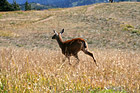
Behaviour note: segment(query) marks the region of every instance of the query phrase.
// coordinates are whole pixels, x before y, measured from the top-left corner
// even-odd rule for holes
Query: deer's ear
[[[54,33],[58,35],[58,34],[54,29],[53,31]]]
[[[64,31],[64,29],[61,30],[63,31],[59,32],[62,34]]]
[[[57,33],[55,32],[57,31],[53,30],[54,33]]]

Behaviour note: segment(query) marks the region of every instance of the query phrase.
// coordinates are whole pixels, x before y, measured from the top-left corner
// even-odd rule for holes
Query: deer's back
[[[64,44],[64,48],[63,52],[70,54],[73,54],[71,55],[76,54],[82,49],[82,48],[85,41],[84,39],[80,38],[76,38],[74,39],[65,41]]]

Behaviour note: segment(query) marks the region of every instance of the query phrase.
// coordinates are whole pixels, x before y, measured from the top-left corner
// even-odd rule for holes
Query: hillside
[[[79,7],[67,8],[61,8],[45,10],[37,11],[24,11],[4,12],[0,12],[0,93],[23,93],[21,92],[30,93],[69,93],[140,93],[140,15],[140,3],[122,2],[124,3],[115,3],[109,4],[105,3]],[[78,64],[76,64],[77,60],[72,56],[70,63],[73,65],[69,65],[68,60],[64,61],[63,62],[64,58],[56,41],[52,39],[54,29],[58,32],[62,30],[64,27],[65,31],[62,36],[64,41],[73,38],[80,37],[86,40],[88,44],[89,49],[93,54],[97,62],[98,68],[94,63],[92,58],[82,52],[78,53],[80,61]]]
[[[81,37],[85,39],[86,39],[89,44],[90,47],[95,48],[113,48],[124,49],[139,50],[140,48],[140,16],[140,3],[115,3],[111,4],[98,4],[87,6],[71,8],[59,9],[55,9],[40,11],[31,11],[25,12],[21,11],[13,12],[1,12],[0,15],[0,46],[13,46],[30,48],[39,47],[44,47],[53,48],[57,44],[51,40],[51,36],[53,35],[52,30],[54,29],[58,31],[60,31],[63,27],[65,30],[65,32],[63,36],[64,40],[70,39],[76,37]]]

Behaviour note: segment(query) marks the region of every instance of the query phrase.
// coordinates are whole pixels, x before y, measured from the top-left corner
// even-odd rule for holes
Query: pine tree
[[[15,0],[13,0],[13,4],[12,4],[14,11],[20,10],[20,8],[18,4],[17,4]]]
[[[25,11],[31,10],[31,6],[26,0],[25,5]]]
[[[13,11],[12,5],[6,0],[0,0],[0,11]]]

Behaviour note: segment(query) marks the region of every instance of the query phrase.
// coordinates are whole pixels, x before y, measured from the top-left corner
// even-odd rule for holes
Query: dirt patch
[[[33,24],[36,24],[48,21],[54,18],[52,15],[51,17],[38,21]]]

